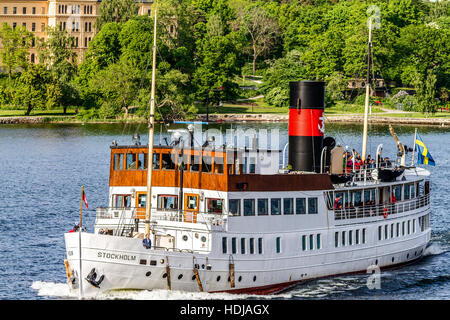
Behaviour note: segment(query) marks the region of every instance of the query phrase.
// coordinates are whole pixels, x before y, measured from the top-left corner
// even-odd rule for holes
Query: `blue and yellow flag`
[[[432,157],[424,143],[419,135],[419,134],[416,135],[415,148],[416,153],[417,151],[418,159],[418,164],[422,164],[435,166],[435,162]]]

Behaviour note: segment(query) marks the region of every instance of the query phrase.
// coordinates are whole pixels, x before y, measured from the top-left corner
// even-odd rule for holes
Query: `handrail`
[[[430,194],[427,194],[420,197],[410,200],[400,201],[393,203],[387,203],[378,205],[364,206],[358,206],[346,208],[334,209],[335,215],[335,220],[349,219],[370,217],[388,215],[400,213],[409,211],[417,209],[429,205],[430,201]]]

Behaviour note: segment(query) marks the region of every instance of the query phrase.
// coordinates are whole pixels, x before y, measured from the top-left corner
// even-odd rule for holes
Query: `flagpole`
[[[78,228],[79,236],[79,299],[81,300],[83,297],[82,278],[82,257],[81,253],[82,249],[81,244],[81,240],[82,222],[83,202],[84,188],[82,185],[81,190],[81,204],[80,219],[79,230]]]
[[[411,163],[412,168],[414,166],[415,152],[416,140],[417,132],[417,128],[415,128],[414,140],[414,144],[412,154],[412,163],[411,161],[412,165]]]

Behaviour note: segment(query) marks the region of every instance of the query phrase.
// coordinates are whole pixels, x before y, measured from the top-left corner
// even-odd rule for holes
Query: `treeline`
[[[242,95],[235,76],[254,74],[263,76],[263,85],[259,89],[268,104],[285,107],[288,102],[288,81],[321,79],[327,82],[327,98],[329,102],[343,100],[348,78],[365,78],[367,62],[368,17],[375,16],[376,27],[373,31],[373,77],[383,78],[386,83],[399,87],[415,88],[416,94],[408,102],[412,109],[424,112],[434,112],[441,101],[447,101],[450,87],[450,5],[448,0],[432,2],[417,0],[341,1],[319,0],[252,1],[237,0],[167,0],[155,2],[158,6],[157,107],[158,117],[177,119],[189,117],[198,112],[198,106],[207,103],[216,105],[221,101],[232,101]],[[79,108],[79,117],[92,118],[111,118],[135,115],[147,117],[150,99],[152,46],[153,42],[153,16],[137,16],[135,0],[103,0],[101,6],[101,15],[96,21],[97,34],[90,43],[84,59],[80,64],[73,52],[74,44],[67,32],[49,28],[47,40],[34,39],[32,34],[21,28],[12,29],[4,24],[0,32],[3,45],[0,58],[7,71],[0,81],[0,103],[3,108],[24,108],[28,113],[35,109],[48,109],[75,106]],[[30,63],[29,50],[32,46],[38,50],[37,64]],[[400,95],[394,99],[406,98]]]

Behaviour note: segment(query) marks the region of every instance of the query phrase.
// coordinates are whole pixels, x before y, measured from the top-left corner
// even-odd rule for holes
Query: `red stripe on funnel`
[[[293,108],[289,110],[289,136],[324,136],[324,119],[323,115],[324,111],[323,109],[295,109]]]

